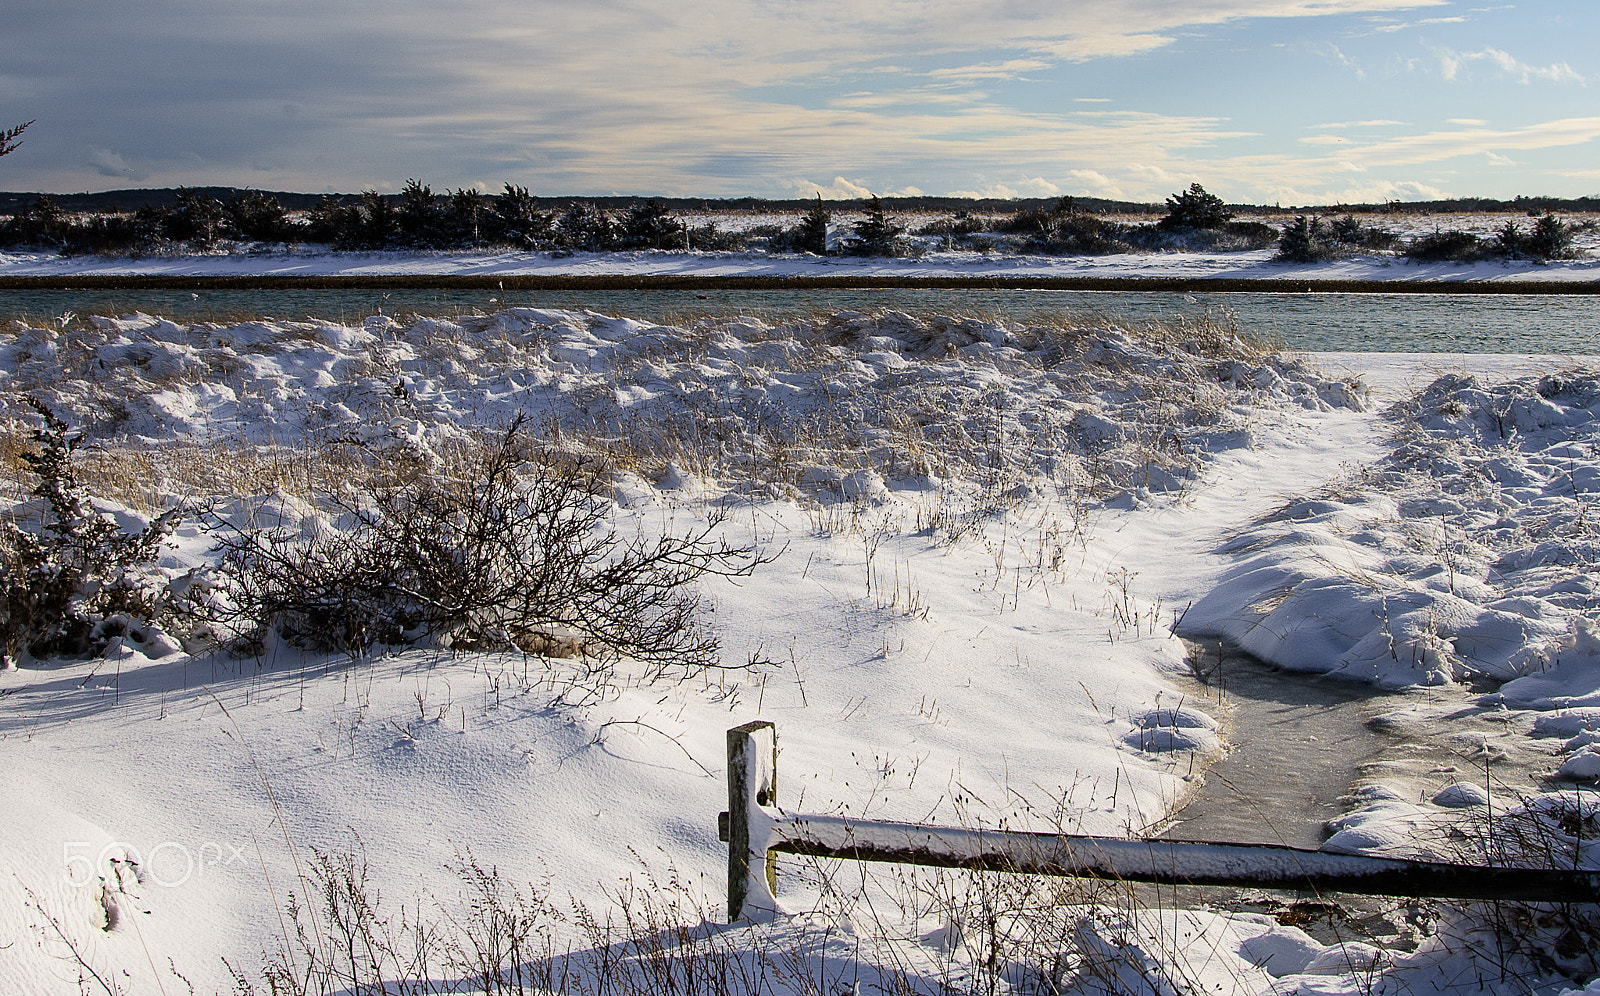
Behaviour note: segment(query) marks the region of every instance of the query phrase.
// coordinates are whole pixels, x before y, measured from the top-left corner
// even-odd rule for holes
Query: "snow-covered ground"
[[[1407,281],[1593,281],[1600,278],[1600,256],[1540,264],[1526,260],[1469,264],[1412,262],[1387,254],[1360,255],[1332,262],[1301,264],[1273,261],[1273,249],[1244,252],[1159,252],[1067,257],[1012,255],[966,251],[931,251],[916,259],[867,258],[668,251],[556,254],[541,252],[334,252],[309,247],[300,251],[135,257],[62,256],[43,252],[0,252],[0,277],[107,276],[264,276],[288,278],[308,276],[370,277],[384,275],[471,277],[528,276],[831,277],[873,277],[1132,278]]]
[[[86,427],[85,476],[124,517],[207,498],[213,509],[179,528],[160,565],[172,577],[214,560],[206,524],[257,497],[309,515],[301,496],[268,493],[341,446],[426,469],[451,442],[524,413],[552,441],[610,466],[621,533],[683,532],[723,509],[722,533],[771,556],[749,579],[705,582],[727,669],[677,681],[587,680],[575,662],[411,647],[349,661],[277,647],[264,658],[181,652],[155,634],[115,640],[105,657],[1,671],[0,990],[29,993],[222,991],[281,947],[319,859],[365,853],[372,892],[440,922],[468,919],[463,864],[612,917],[676,896],[715,923],[724,879],[724,730],[756,717],[778,724],[780,805],[793,810],[936,823],[1125,834],[1151,832],[1198,785],[1226,738],[1181,691],[1187,650],[1171,629],[1224,632],[1285,666],[1401,685],[1512,678],[1491,699],[1453,698],[1504,716],[1494,749],[1545,750],[1551,772],[1591,780],[1600,675],[1591,599],[1590,478],[1600,478],[1593,377],[1552,356],[1271,355],[1209,326],[1149,330],[1046,328],[885,313],[770,325],[749,318],[668,328],[593,314],[515,309],[477,318],[181,325],[142,315],[0,330],[1,416],[20,434],[29,393]],[[1561,991],[1560,975],[1503,951],[1470,919],[1388,951],[1364,943],[1324,944],[1267,916],[1082,903],[1045,903],[1038,888],[941,883],[783,863],[777,923],[698,935],[780,992],[980,989],[993,951],[1006,984],[1096,992],[1421,992],[1510,970],[1517,991]],[[1436,847],[1445,821],[1484,823],[1471,765],[1367,792],[1333,841],[1348,850]],[[1546,840],[1593,868],[1592,801],[1528,785],[1529,809],[1551,814]],[[595,950],[582,922],[549,920],[555,952]],[[1034,934],[1032,944],[994,945],[1003,929]]]

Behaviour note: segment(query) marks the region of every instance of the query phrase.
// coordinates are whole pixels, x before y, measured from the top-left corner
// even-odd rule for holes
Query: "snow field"
[[[317,485],[380,460],[422,472],[474,436],[526,412],[562,447],[613,468],[618,529],[654,535],[727,511],[722,531],[776,555],[750,579],[706,583],[729,669],[673,684],[589,683],[571,662],[411,648],[354,661],[278,648],[259,660],[118,643],[107,658],[0,672],[0,734],[9,748],[3,783],[18,804],[1,831],[0,918],[0,987],[19,992],[76,992],[86,963],[129,991],[221,991],[232,984],[220,957],[249,974],[286,934],[286,894],[303,894],[311,850],[364,853],[385,901],[460,911],[464,858],[600,911],[653,874],[690,920],[718,917],[726,851],[716,841],[725,729],[758,716],[778,724],[780,805],[796,811],[1030,829],[1134,834],[1154,828],[1197,784],[1219,743],[1215,718],[1173,689],[1186,652],[1170,631],[1174,616],[1212,589],[1233,555],[1215,556],[1222,534],[1386,452],[1360,384],[1201,330],[1033,329],[966,320],[849,314],[773,328],[748,320],[667,329],[593,315],[521,310],[455,322],[375,320],[359,327],[280,322],[181,327],[146,315],[0,334],[8,416],[23,391],[82,416],[99,451],[89,463],[96,487],[146,514],[178,498],[267,496],[272,484],[290,527],[305,526]],[[812,982],[978,986],[1002,932],[1007,984],[1038,986],[1053,974],[1078,990],[1366,992],[1392,956],[1355,944],[1325,945],[1265,917],[1153,909],[1100,887],[878,874],[784,862],[778,900],[797,914],[771,925],[708,935],[795,993]],[[1459,947],[1439,942],[1412,957],[1410,980],[1465,978]],[[161,569],[176,574],[208,562],[211,539],[198,521],[181,530]],[[1404,516],[1411,507],[1377,496],[1372,507]],[[570,923],[563,942],[594,950]]]

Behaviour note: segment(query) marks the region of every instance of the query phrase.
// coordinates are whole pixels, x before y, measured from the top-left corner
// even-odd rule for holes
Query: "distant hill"
[[[1239,214],[1314,213],[1328,215],[1349,213],[1384,214],[1600,212],[1600,197],[1563,198],[1519,196],[1513,199],[1467,198],[1427,201],[1297,206],[1230,204],[1229,209]],[[11,215],[47,195],[66,212],[85,214],[127,213],[146,206],[166,208],[176,205],[180,188],[135,188],[92,193],[46,194],[30,192],[0,192],[0,215]],[[1028,209],[1054,208],[1060,198],[1020,198],[1016,199],[919,196],[882,198],[883,205],[891,211],[905,213],[1007,213]],[[703,211],[728,211],[754,213],[799,213],[814,203],[812,198],[772,199],[750,197],[722,199],[662,197],[672,212]],[[1079,210],[1104,213],[1164,215],[1165,205],[1076,196],[1073,200]],[[648,199],[651,195],[540,196],[541,205],[559,210],[574,202],[589,202],[608,209],[621,209]],[[360,193],[327,194],[261,190],[292,212],[309,210],[326,195],[346,203],[360,201]],[[224,201],[242,188],[208,186],[189,189]],[[847,210],[857,201],[828,202],[833,209]],[[386,200],[399,204],[400,194],[388,194]]]
[[[0,192],[0,214],[12,214],[47,195],[66,212],[91,214],[130,211],[147,206],[168,208],[176,205],[180,187],[115,190],[95,193],[47,194],[24,192]],[[289,211],[309,211],[324,195],[320,194],[269,191],[264,193],[275,198]],[[196,187],[191,189],[198,193],[225,200],[242,188],[220,187]],[[359,200],[359,195],[336,195],[342,199]]]
[[[125,191],[102,191],[97,194],[41,194],[13,191],[0,192],[0,215],[12,215],[41,197],[49,197],[65,211],[79,215],[108,215],[117,211],[133,211],[143,207],[169,208],[178,203],[179,187],[144,187]],[[1060,197],[1025,197],[1009,200],[992,197],[884,197],[882,206],[892,211],[921,211],[925,213],[953,213],[957,211],[1006,211],[1054,207]],[[814,202],[810,197],[776,200],[765,197],[660,197],[671,211],[733,211],[791,213],[805,210]],[[625,208],[651,198],[649,194],[627,195],[612,194],[594,198],[571,195],[538,198],[546,207],[563,208],[579,200],[606,208]],[[352,204],[363,198],[361,194],[301,194],[291,191],[260,191],[292,211],[308,211],[326,196]],[[1125,213],[1163,213],[1163,205],[1075,196],[1078,210]],[[244,187],[189,187],[190,191],[225,201]],[[854,201],[829,202],[830,207],[848,208]],[[385,194],[384,199],[400,204],[400,194]]]
[[[46,195],[68,213],[101,213],[128,212],[145,206],[165,208],[175,206],[180,188],[146,188],[70,194],[44,194],[32,192],[0,192],[0,214],[12,214]],[[1020,199],[937,197],[883,197],[883,205],[891,211],[932,213],[975,212],[1012,212],[1020,209],[1053,207],[1060,198],[1024,198]],[[812,198],[773,199],[749,197],[724,199],[662,197],[671,211],[721,211],[797,213],[803,211],[814,202]],[[560,209],[574,202],[589,202],[608,209],[619,209],[649,199],[651,195],[568,196],[539,197],[541,204]],[[320,194],[278,191],[260,191],[292,211],[308,211],[326,195],[344,202],[359,202],[360,193]],[[1074,199],[1079,209],[1099,212],[1144,213],[1164,211],[1163,205],[1080,197]],[[188,188],[197,193],[225,201],[241,188],[211,186]],[[829,202],[831,207],[847,208],[855,201]],[[401,195],[391,193],[384,198],[398,205]]]
[[[1577,198],[1562,198],[1520,195],[1510,200],[1468,197],[1443,200],[1353,205],[1349,206],[1337,205],[1306,210],[1317,210],[1323,213],[1389,213],[1393,214],[1464,213],[1509,213],[1542,214],[1550,212],[1573,213],[1587,213],[1600,212],[1600,196],[1588,196]]]

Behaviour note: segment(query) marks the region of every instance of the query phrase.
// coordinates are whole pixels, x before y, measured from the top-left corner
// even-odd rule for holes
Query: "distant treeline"
[[[55,197],[42,196],[16,209],[0,223],[0,246],[56,249],[72,255],[204,251],[241,244],[323,244],[339,250],[452,250],[486,248],[599,252],[639,250],[740,251],[888,256],[916,254],[931,248],[1052,253],[1104,253],[1177,248],[1219,250],[1262,248],[1277,239],[1277,230],[1257,221],[1237,221],[1221,200],[1195,185],[1167,200],[1166,214],[1154,223],[1115,221],[1100,213],[1103,203],[1066,198],[1043,202],[999,202],[1005,213],[983,214],[961,207],[909,233],[890,216],[891,205],[876,197],[848,205],[857,216],[847,225],[832,225],[833,201],[788,202],[789,210],[759,224],[728,224],[722,215],[693,227],[666,199],[628,200],[615,207],[602,200],[544,200],[511,183],[495,196],[467,189],[439,192],[414,179],[397,195],[322,196],[300,211],[263,191],[178,188],[169,204],[143,204],[132,211],[75,212]]]
[[[633,203],[623,212],[614,212],[589,201],[575,201],[563,207],[543,202],[523,188],[508,184],[502,194],[490,196],[471,189],[439,193],[414,180],[397,196],[368,191],[358,196],[324,195],[298,210],[271,194],[250,190],[213,191],[180,187],[169,203],[146,203],[131,210],[75,211],[48,194],[15,209],[0,226],[0,245],[56,248],[69,253],[155,252],[166,248],[207,249],[229,242],[286,244],[317,243],[348,250],[443,249],[486,247],[589,250],[660,248],[730,249],[743,247],[710,225],[691,230],[672,215],[661,199]]]
[[[128,213],[143,207],[171,209],[186,195],[197,195],[225,202],[242,188],[200,186],[181,188],[145,188],[66,194],[0,192],[0,215],[12,214],[45,197],[68,213]],[[580,202],[615,212],[647,200],[661,201],[673,213],[728,212],[790,214],[803,212],[814,203],[816,197],[791,199],[662,197],[646,195],[541,195],[538,200],[549,209],[560,211]],[[887,210],[904,213],[1002,212],[1053,205],[1059,198],[968,198],[921,196],[917,197],[882,197],[881,202]],[[368,198],[371,192],[322,194],[278,191],[253,191],[275,201],[292,213],[309,211],[328,199],[345,204],[357,204]],[[1107,213],[1161,213],[1164,209],[1158,204],[1080,197],[1074,199],[1084,209]],[[398,206],[406,195],[402,192],[377,195]],[[853,204],[859,202],[839,201],[831,204]]]
[[[856,217],[847,226],[831,224],[836,201],[747,202],[772,216],[755,224],[702,215],[699,227],[681,218],[716,202],[649,199],[543,199],[511,183],[495,196],[468,189],[440,192],[412,179],[399,194],[321,195],[300,208],[261,191],[178,188],[169,203],[147,203],[130,210],[75,211],[54,196],[40,196],[0,217],[0,247],[53,249],[68,254],[131,254],[208,251],[258,245],[316,244],[357,251],[505,249],[562,252],[604,252],[633,250],[744,251],[882,256],[917,255],[933,249],[1060,255],[1092,255],[1169,250],[1224,252],[1277,248],[1279,260],[1313,262],[1363,252],[1397,253],[1422,260],[1555,259],[1573,256],[1576,233],[1595,225],[1562,222],[1541,198],[1508,202],[1518,215],[1538,218],[1526,228],[1511,217],[1489,237],[1455,229],[1437,230],[1411,239],[1359,220],[1353,207],[1329,221],[1311,211],[1278,228],[1249,217],[1195,183],[1146,213],[1165,212],[1151,221],[1114,216],[1107,202],[1066,197],[1048,201],[1002,201],[989,213],[972,209],[974,201],[914,198],[924,222],[910,233],[890,215],[898,202],[874,198],[847,205]],[[932,203],[959,205],[952,210],[934,211]]]
[[[903,228],[893,225],[876,197],[864,205],[866,216],[830,243],[830,212],[820,198],[799,205],[798,225],[770,224],[726,232],[710,222],[695,228],[682,221],[664,199],[633,200],[618,210],[590,200],[547,202],[510,183],[496,196],[465,189],[439,193],[413,179],[396,197],[369,191],[355,198],[326,194],[298,212],[272,195],[252,190],[230,190],[222,198],[202,189],[179,188],[170,204],[102,212],[71,211],[53,196],[40,196],[0,220],[0,246],[56,249],[68,254],[206,251],[238,244],[324,244],[339,250],[426,250],[496,248],[592,252],[649,249],[728,251],[756,248],[780,252],[839,252],[892,256],[904,250]]]
[[[1528,213],[1600,213],[1600,196],[1565,198],[1520,195],[1509,200],[1468,197],[1442,200],[1290,206],[1237,203],[1228,206],[1237,215],[1300,213],[1330,216],[1343,214]],[[141,188],[66,194],[0,192],[0,215],[14,214],[45,197],[69,214],[133,212],[142,207],[174,209],[187,194],[225,202],[240,192],[239,188],[204,186],[185,188]],[[549,210],[562,211],[580,201],[614,212],[646,200],[659,200],[673,213],[728,212],[789,214],[805,211],[815,199],[699,198],[559,195],[538,198]],[[901,213],[990,213],[1049,208],[1060,198],[973,198],[922,196],[881,198],[885,209]],[[369,193],[312,193],[277,191],[254,191],[292,213],[310,211],[329,198],[340,204],[359,204]],[[1162,204],[1079,196],[1072,199],[1082,212],[1162,215],[1166,209]],[[376,195],[398,206],[406,195],[402,193]]]

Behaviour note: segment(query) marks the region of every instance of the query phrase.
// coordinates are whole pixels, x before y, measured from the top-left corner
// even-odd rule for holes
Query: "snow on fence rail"
[[[729,812],[719,815],[719,834],[729,845],[728,892],[730,921],[769,916],[776,910],[776,853],[954,868],[1180,885],[1252,887],[1370,895],[1559,903],[1600,903],[1600,872],[1466,865],[1345,855],[1278,845],[1197,842],[938,827],[905,823],[787,813],[777,808],[776,737],[774,724],[757,720],[727,732]]]

